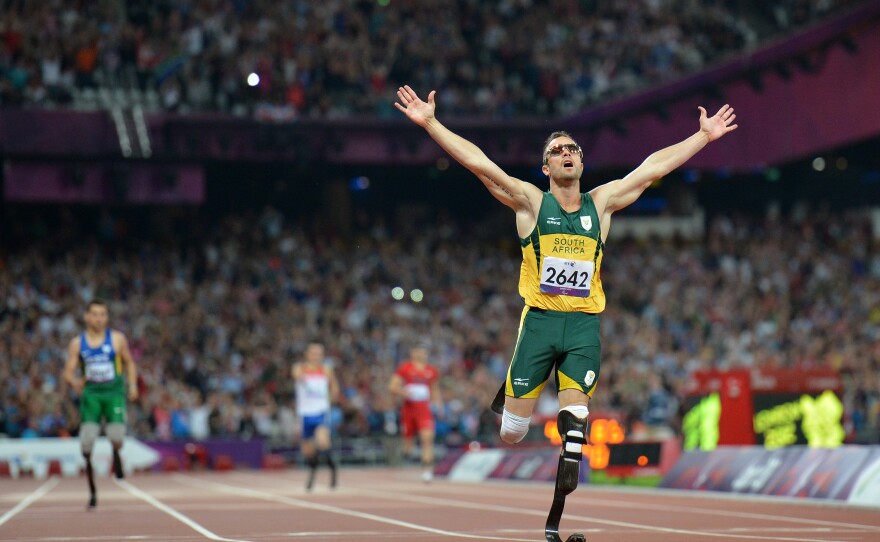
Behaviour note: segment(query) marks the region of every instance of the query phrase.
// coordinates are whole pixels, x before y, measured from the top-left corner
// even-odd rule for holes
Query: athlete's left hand
[[[138,390],[136,386],[131,386],[130,388],[129,386],[128,398],[130,401],[134,401],[138,399],[139,395]]]
[[[706,111],[702,106],[698,106],[700,113],[700,127],[703,132],[707,134],[710,142],[714,141],[737,128],[738,124],[731,124],[735,119],[734,109],[726,103],[712,118],[708,117]]]
[[[85,384],[85,380],[80,378],[74,378],[70,383],[72,388],[77,395],[81,394]]]

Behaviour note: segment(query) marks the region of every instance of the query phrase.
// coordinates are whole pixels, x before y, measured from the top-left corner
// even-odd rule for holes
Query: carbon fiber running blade
[[[554,493],[553,501],[545,526],[545,539],[549,542],[563,542],[559,534],[559,525],[564,509],[566,494],[558,490],[558,486]],[[574,533],[569,536],[565,542],[586,542],[585,535],[578,533]]]
[[[565,503],[565,495],[560,493],[558,489],[554,492],[554,496],[550,511],[545,526],[545,537],[548,542],[563,542],[558,533],[559,526]]]

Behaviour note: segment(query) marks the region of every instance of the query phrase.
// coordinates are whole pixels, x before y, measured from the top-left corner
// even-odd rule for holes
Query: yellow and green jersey
[[[600,269],[603,251],[598,213],[590,194],[582,193],[581,206],[577,211],[567,213],[549,191],[544,194],[534,230],[527,238],[521,239],[523,259],[520,276],[519,292],[528,307],[565,312],[600,313],[605,308],[605,297],[600,278]]]

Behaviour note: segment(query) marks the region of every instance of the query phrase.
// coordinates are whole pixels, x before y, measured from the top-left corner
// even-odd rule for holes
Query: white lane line
[[[0,517],[0,527],[7,522],[20,512],[27,508],[31,504],[46,494],[58,484],[59,480],[53,476],[15,506]]]
[[[695,506],[682,506],[647,503],[639,503],[635,505],[630,501],[609,499],[605,498],[601,499],[591,496],[591,489],[588,485],[586,492],[569,495],[567,503],[570,507],[576,505],[587,505],[595,508],[599,507],[631,509],[637,505],[639,509],[675,513],[685,513],[748,519],[767,520],[845,529],[853,529],[871,532],[880,532],[880,526],[838,521],[815,519],[807,517],[796,517],[774,514],[747,512],[738,512],[734,510],[708,509]],[[503,488],[487,484],[474,487],[472,492],[469,488],[467,493],[491,496],[499,495],[505,497],[510,496],[510,491]],[[796,505],[803,504],[817,505],[813,503],[799,502],[776,502],[768,497],[761,500],[764,504]],[[459,493],[455,485],[437,485],[436,488],[442,491]],[[743,500],[737,497],[728,496],[726,497],[712,496],[716,499],[734,502]],[[411,487],[404,484],[383,484],[386,489]],[[650,496],[650,492],[630,490],[626,493],[642,496]],[[531,494],[520,492],[520,496],[531,499]],[[677,496],[697,499],[701,496],[681,495]],[[832,502],[829,507],[838,508]]]
[[[681,506],[647,503],[638,503],[640,509],[674,513],[683,513],[785,522],[801,525],[811,525],[841,529],[851,529],[864,532],[880,532],[880,527],[874,525],[771,514],[700,508],[696,506]],[[466,494],[475,495],[510,497],[511,492],[508,486],[530,489],[537,487],[535,483],[515,482],[505,482],[497,483],[487,482],[479,484],[457,484],[452,483],[438,484],[431,487],[431,492],[440,492],[461,494],[461,487],[466,487]],[[574,493],[568,497],[567,506],[570,509],[577,505],[588,505],[594,508],[600,507],[632,509],[634,505],[631,501],[597,498],[591,494],[596,487],[587,486],[584,493]],[[804,500],[784,499],[780,502],[769,497],[764,497],[759,501],[765,504],[784,504],[807,505],[814,507],[820,505]],[[412,484],[389,482],[382,485],[387,490],[399,489],[406,491],[412,488]],[[716,500],[739,501],[744,499],[740,496],[706,495]],[[625,491],[611,491],[618,494],[624,493],[642,496],[651,496],[648,491],[629,489]],[[528,500],[538,500],[533,492],[518,491],[516,495]],[[675,496],[696,499],[703,499],[705,491],[698,496],[677,492]],[[261,479],[259,474],[252,474],[250,480]],[[829,506],[836,509],[836,504],[832,502]],[[243,480],[245,475],[237,475]],[[764,528],[756,528],[763,533]]]
[[[844,540],[837,540],[787,537],[783,536],[765,536],[741,534],[736,534],[728,532],[687,530],[627,522],[622,522],[597,518],[566,514],[565,518],[637,530],[677,534],[699,537],[732,538],[785,542],[844,542]],[[515,507],[423,496],[407,493],[372,490],[356,488],[346,488],[346,493],[368,496],[379,496],[389,500],[412,502],[460,508],[490,510],[505,513],[522,514],[542,517],[546,517],[546,511],[528,509]],[[394,484],[404,490],[413,485]],[[781,515],[778,519],[791,520]],[[236,475],[239,478],[244,479],[248,476]],[[253,475],[257,480],[262,479],[257,475]],[[765,532],[756,527],[757,532]],[[794,530],[785,531],[792,534]],[[284,498],[273,494],[276,498]],[[584,530],[577,528],[579,532]]]
[[[250,489],[213,482],[198,478],[192,478],[185,475],[177,474],[173,476],[177,482],[186,485],[203,488],[209,486],[219,491],[239,496],[249,496],[253,498],[341,515],[354,517],[448,537],[487,540],[493,540],[517,542],[533,542],[533,539],[508,538],[477,535],[448,531],[377,515],[317,503]]]
[[[733,534],[670,528],[636,523],[615,521],[592,517],[567,514],[563,517],[569,521],[575,520],[647,531],[704,537],[749,539],[758,540],[794,542],[841,542],[825,539],[797,538],[788,537]],[[523,515],[530,515],[546,517],[547,512],[490,504],[421,496],[409,494],[402,497],[398,494],[378,490],[348,489],[349,493],[378,496],[393,500],[404,500],[408,502],[421,502],[427,504],[473,509],[478,509]]]
[[[361,536],[382,536],[389,533],[384,533],[380,531],[371,532],[369,531],[312,531],[310,532],[284,533],[284,536],[288,536],[294,538],[300,536],[315,536],[319,537],[338,536],[356,537]]]
[[[102,541],[116,542],[132,540],[157,540],[149,535],[130,535],[121,537],[117,535],[109,536],[97,536],[93,535],[85,536],[79,536],[61,537],[57,536],[45,537],[37,537],[22,539],[28,542],[91,542]],[[176,540],[180,540],[185,542],[193,540],[191,535],[179,536],[171,538],[164,538],[162,542],[170,542]]]
[[[114,482],[130,494],[146,502],[161,511],[175,518],[208,539],[220,542],[250,542],[245,540],[231,539],[222,537],[209,530],[193,520],[171,508],[163,503],[124,480],[118,480],[114,478]]]
[[[801,525],[808,524],[827,527],[857,529],[873,532],[880,532],[880,527],[876,526],[861,524],[808,518],[749,512],[742,512],[679,506],[645,503],[640,503],[638,507],[648,510],[675,512],[684,512],[708,515],[719,515],[723,517],[734,517],[748,519],[783,521]],[[633,503],[629,502],[599,499],[586,497],[577,500],[577,502],[593,506],[604,506],[624,508],[632,508]],[[790,505],[799,503],[770,503],[764,499],[763,504],[785,504]],[[739,499],[729,498],[727,499],[733,501]]]

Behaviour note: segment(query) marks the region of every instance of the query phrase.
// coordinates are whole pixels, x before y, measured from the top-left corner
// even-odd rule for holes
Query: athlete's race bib
[[[116,377],[113,362],[96,362],[94,363],[88,363],[85,368],[85,376],[88,381],[98,383],[111,381]]]
[[[427,384],[421,383],[412,383],[406,385],[405,388],[406,395],[408,400],[421,402],[430,400],[430,388]]]
[[[307,375],[303,380],[301,390],[306,398],[313,399],[317,398],[320,399],[326,398],[329,394],[329,390],[327,378],[322,374],[317,375]]]
[[[582,297],[589,297],[591,284],[595,267],[593,261],[574,260],[547,256],[543,258],[543,262],[540,286],[540,291],[544,293]]]

